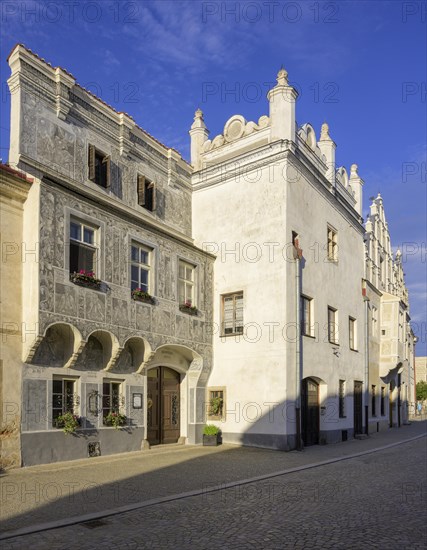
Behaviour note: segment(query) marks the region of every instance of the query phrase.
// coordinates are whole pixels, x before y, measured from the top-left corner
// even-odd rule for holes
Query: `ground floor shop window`
[[[52,420],[55,425],[57,418],[69,412],[75,414],[75,410],[78,400],[76,393],[76,379],[54,379],[52,386]]]
[[[123,403],[122,392],[122,383],[119,381],[104,381],[103,384],[102,406],[103,412],[103,416],[104,424],[110,424],[109,420],[111,413],[120,414],[120,407]]]

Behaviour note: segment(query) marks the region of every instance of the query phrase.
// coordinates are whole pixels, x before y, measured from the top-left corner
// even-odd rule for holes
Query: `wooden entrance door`
[[[305,446],[313,445],[319,443],[319,424],[320,420],[319,395],[319,385],[313,380],[309,378],[303,380],[302,385],[302,438]]]
[[[363,383],[359,381],[355,381],[354,384],[354,435],[363,433],[363,420],[362,422],[363,414],[363,406],[362,399]]]
[[[166,367],[157,367],[148,371],[147,400],[147,436],[148,442],[152,445],[167,443],[176,443],[180,436],[180,375],[175,371]]]

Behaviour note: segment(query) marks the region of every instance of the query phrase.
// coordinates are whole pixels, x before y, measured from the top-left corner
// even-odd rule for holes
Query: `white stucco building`
[[[191,160],[195,170],[192,177],[193,195],[193,232],[198,246],[217,255],[214,273],[214,367],[209,380],[208,392],[223,392],[224,406],[221,421],[224,440],[283,449],[298,447],[298,416],[301,409],[301,431],[304,444],[340,441],[363,431],[363,391],[367,383],[364,299],[362,295],[362,281],[364,274],[364,253],[362,215],[362,181],[354,164],[349,172],[335,164],[335,147],[327,124],[323,124],[319,139],[310,123],[297,127],[295,115],[296,90],[289,85],[286,70],[278,73],[277,84],[268,94],[269,114],[262,116],[257,123],[247,121],[238,114],[225,123],[223,133],[209,140],[202,113],[197,110],[191,130]]]

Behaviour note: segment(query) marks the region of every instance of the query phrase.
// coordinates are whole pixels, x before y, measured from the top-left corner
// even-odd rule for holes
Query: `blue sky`
[[[311,122],[319,135],[321,123],[327,121],[337,146],[337,163],[348,168],[355,162],[364,181],[364,214],[370,197],[382,192],[393,246],[402,248],[407,283],[410,291],[413,327],[420,340],[416,355],[426,355],[426,199],[426,83],[427,19],[425,2],[393,1],[285,2],[279,1],[217,2],[187,1],[42,1],[28,0],[20,2],[2,0],[1,4],[1,157],[6,161],[9,138],[9,98],[5,82],[10,72],[5,58],[17,42],[23,43],[55,66],[62,66],[74,75],[79,83],[101,97],[116,109],[126,111],[144,128],[167,145],[178,149],[185,158],[189,158],[189,128],[198,105],[203,111],[212,136],[221,133],[226,120],[235,113],[255,121],[269,110],[265,96],[282,64],[288,71],[290,80],[300,92],[297,108],[297,123]]]

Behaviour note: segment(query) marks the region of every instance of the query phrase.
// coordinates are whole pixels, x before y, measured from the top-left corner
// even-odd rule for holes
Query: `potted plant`
[[[149,293],[145,291],[140,288],[137,288],[132,291],[132,296],[133,300],[146,303],[154,304],[154,299]]]
[[[101,286],[101,280],[97,279],[93,271],[80,270],[79,273],[75,272],[70,276],[70,280],[75,284],[82,286],[99,290]]]
[[[198,310],[194,305],[193,307],[191,301],[186,300],[183,304],[178,305],[181,312],[187,313],[191,315],[196,315],[198,314]]]
[[[67,412],[62,415],[58,416],[55,420],[55,427],[63,430],[66,435],[75,433],[77,429],[81,426],[81,418],[71,412]]]
[[[108,426],[112,426],[116,429],[118,429],[122,426],[126,425],[127,421],[127,416],[118,412],[112,411],[107,414],[104,418],[104,424]]]
[[[221,432],[220,428],[214,425],[206,424],[203,431],[203,446],[217,446],[219,443],[219,439]]]

